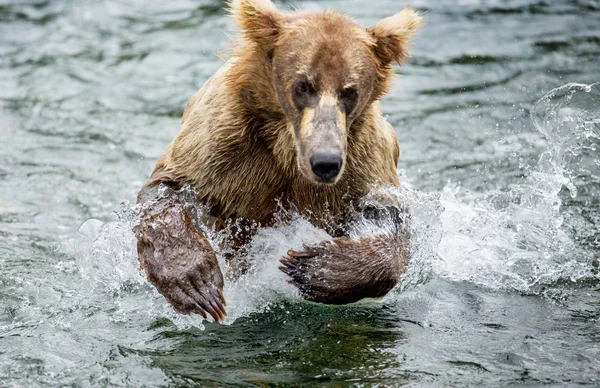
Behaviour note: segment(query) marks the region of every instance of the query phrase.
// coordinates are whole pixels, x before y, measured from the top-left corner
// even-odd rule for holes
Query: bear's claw
[[[308,258],[316,256],[318,253],[309,249],[306,245],[304,248],[308,250],[304,251],[299,251],[289,250],[287,251],[287,255],[291,258]]]
[[[282,265],[278,268],[291,278],[286,281],[299,289],[301,295],[306,299],[317,302],[323,302],[326,298],[322,293],[320,289],[318,277],[316,272],[320,265],[316,265],[315,260],[321,258],[321,246],[312,247],[304,246],[304,251],[298,251],[288,250],[287,255],[279,259]]]
[[[225,319],[226,313],[223,306],[225,301],[221,290],[213,290],[209,291],[197,286],[200,282],[196,279],[190,278],[188,282],[180,280],[173,285],[168,287],[161,287],[159,289],[176,310],[184,314],[195,313],[205,318],[207,317],[206,312],[212,316],[217,321],[221,321]],[[165,288],[169,291],[162,292]]]
[[[307,259],[309,259],[316,256],[316,254],[305,252],[296,252],[289,250],[287,256],[280,259],[282,266],[278,266],[280,270],[296,280],[294,283],[299,285],[299,279],[304,283],[308,280],[307,277]]]

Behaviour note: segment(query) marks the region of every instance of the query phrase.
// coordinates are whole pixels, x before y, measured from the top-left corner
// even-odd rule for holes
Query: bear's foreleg
[[[281,259],[281,270],[292,278],[288,281],[297,287],[304,298],[311,301],[329,304],[343,304],[355,302],[364,298],[377,298],[385,295],[397,284],[401,275],[405,272],[409,258],[410,233],[408,227],[408,213],[399,206],[381,205],[368,205],[363,208],[364,217],[380,232],[372,233],[355,238],[341,237],[312,246],[305,246],[303,251],[288,251],[288,255]]]
[[[225,301],[222,291],[223,287],[223,277],[215,253],[208,240],[206,234],[194,224],[189,207],[180,192],[167,188],[159,194],[157,185],[143,188],[139,196],[142,207],[139,219],[134,229],[138,242],[138,253],[141,266],[146,272],[148,279],[177,311],[185,314],[196,313],[206,318],[206,311],[217,321],[223,320],[226,314],[224,309]]]

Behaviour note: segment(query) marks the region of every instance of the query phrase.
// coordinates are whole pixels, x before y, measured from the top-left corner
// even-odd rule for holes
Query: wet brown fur
[[[317,220],[324,212],[342,214],[346,205],[342,198],[363,196],[375,185],[387,183],[399,186],[396,167],[400,151],[394,130],[381,115],[378,99],[389,89],[392,77],[391,60],[401,61],[406,57],[405,42],[412,34],[399,40],[401,50],[395,57],[385,52],[385,62],[375,54],[380,50],[372,36],[384,28],[363,29],[346,16],[336,12],[280,14],[280,20],[271,19],[272,25],[253,25],[248,14],[238,11],[234,16],[243,33],[234,44],[230,61],[210,79],[190,101],[185,109],[179,134],[158,162],[151,180],[173,180],[192,184],[201,195],[204,202],[214,204],[220,209],[220,218],[242,217],[261,222],[267,222],[275,209],[275,199],[279,197],[289,199],[301,210],[311,210]],[[366,97],[365,109],[352,123],[348,140],[347,167],[340,181],[335,186],[315,184],[299,174],[297,167],[295,141],[273,86],[273,68],[268,50],[279,45],[284,38],[274,32],[264,32],[278,23],[288,23],[280,34],[293,33],[309,35],[308,41],[314,43],[287,55],[290,62],[308,62],[318,47],[326,47],[320,54],[321,74],[326,74],[334,82],[341,77],[338,63],[344,61],[351,64],[352,78],[360,79],[363,75],[363,68],[369,66],[376,68],[377,77],[372,93]],[[265,44],[258,43],[251,38],[259,33],[266,34]],[[373,47],[374,51],[352,49],[358,46]],[[366,53],[371,57],[358,60]],[[253,1],[258,4],[269,3],[265,1]],[[391,40],[389,32],[383,39]],[[292,86],[288,84],[282,87],[288,90]]]
[[[229,219],[242,218],[269,225],[277,206],[277,199],[308,214],[314,224],[323,228],[331,217],[341,222],[345,219],[349,202],[363,196],[375,187],[387,184],[399,186],[396,167],[400,152],[395,132],[382,116],[378,100],[390,89],[393,60],[400,63],[407,57],[406,44],[421,23],[421,17],[409,8],[368,28],[361,27],[345,15],[330,10],[317,13],[281,13],[267,0],[236,0],[231,5],[234,19],[242,32],[233,43],[229,60],[189,101],[183,115],[180,132],[159,160],[149,181],[140,193],[140,203],[148,190],[163,182],[177,186],[189,183],[197,190],[199,202],[211,206],[213,219],[218,224],[225,224]],[[339,90],[349,84],[361,84],[358,111],[346,117],[347,147],[343,174],[334,185],[317,184],[299,172],[297,140],[294,135],[294,122],[301,120],[301,112],[294,116],[292,102],[287,96],[297,75],[320,78],[314,81],[327,90]]]

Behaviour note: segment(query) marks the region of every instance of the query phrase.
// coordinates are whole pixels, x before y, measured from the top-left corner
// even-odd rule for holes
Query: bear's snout
[[[325,181],[331,180],[336,177],[339,173],[341,169],[342,165],[342,160],[341,156],[331,153],[317,153],[312,156],[309,159],[312,171],[316,176]]]

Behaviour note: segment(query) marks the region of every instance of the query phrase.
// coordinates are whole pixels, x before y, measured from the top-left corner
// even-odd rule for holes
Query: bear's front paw
[[[383,296],[397,284],[401,269],[398,265],[398,258],[388,241],[380,238],[355,240],[347,238],[339,238],[332,241],[327,241],[315,246],[304,246],[304,251],[295,251],[291,250],[279,261],[283,264],[278,268],[292,278],[288,281],[297,287],[304,298],[311,301],[328,304],[342,304],[351,303],[367,297],[374,298]]]
[[[224,307],[226,303],[223,294],[223,277],[216,257],[206,240],[200,234],[191,236],[187,244],[182,244],[165,234],[161,233],[151,235],[149,233],[138,236],[138,250],[141,263],[147,274],[147,278],[177,311],[184,314],[197,313],[206,319],[208,312],[217,322],[225,319],[226,313]]]
[[[211,265],[205,261],[201,264],[196,263],[193,267],[176,269],[173,268],[161,270],[159,274],[148,270],[148,279],[155,285],[158,290],[178,312],[185,314],[196,313],[206,318],[206,311],[217,321],[221,321],[225,319],[226,314],[224,306],[226,305],[225,299],[222,291],[223,285],[222,276],[218,267]]]

